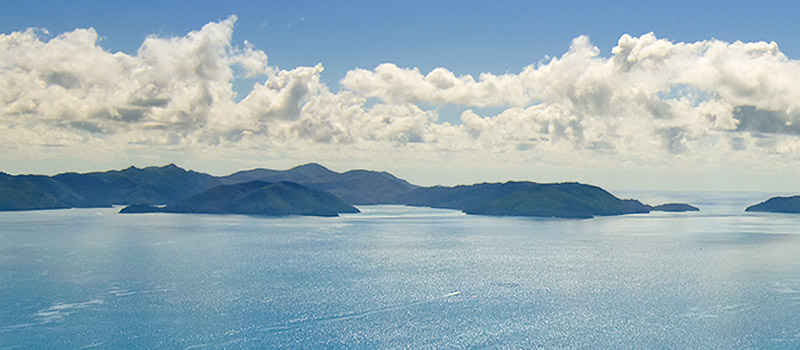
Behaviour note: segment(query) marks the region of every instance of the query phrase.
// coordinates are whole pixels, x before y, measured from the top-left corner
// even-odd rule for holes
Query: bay
[[[470,216],[449,210],[395,206],[362,206],[363,213],[331,218],[294,217],[284,218],[174,214],[117,215],[115,208],[0,213],[0,349],[83,348],[160,348],[469,349],[542,348],[799,348],[800,340],[800,215],[742,212],[746,206],[770,197],[771,193],[680,193],[639,192],[618,193],[648,202],[685,201],[701,207],[700,213],[658,213],[577,220]]]

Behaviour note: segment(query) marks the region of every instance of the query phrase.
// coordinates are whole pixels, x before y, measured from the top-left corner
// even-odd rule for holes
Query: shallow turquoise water
[[[597,348],[800,348],[800,216],[741,213],[745,206],[766,198],[763,194],[704,194],[686,199],[702,207],[701,213],[636,215],[579,220],[532,219],[466,216],[454,211],[390,206],[361,207],[365,213],[334,218],[277,218],[165,214],[119,215],[112,208],[0,213],[0,349],[79,348],[397,348],[420,349]],[[656,203],[675,194],[635,193],[635,197]]]

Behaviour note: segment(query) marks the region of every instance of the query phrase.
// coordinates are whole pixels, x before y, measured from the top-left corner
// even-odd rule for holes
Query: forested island
[[[652,211],[695,211],[700,209],[687,204],[675,203],[651,206],[634,199],[621,199],[596,186],[572,182],[543,184],[532,182],[483,183],[475,185],[420,187],[386,172],[356,170],[340,173],[332,171],[318,164],[312,163],[286,170],[256,169],[237,172],[226,176],[216,176],[183,169],[175,165],[84,173],[66,173],[53,176],[0,174],[0,211],[125,206],[120,213],[151,213],[155,212],[178,213],[237,214],[278,216],[293,215],[331,216],[359,211],[352,205],[396,204],[454,209],[470,214],[501,216],[525,216],[571,218],[648,213]]]
[[[746,212],[763,212],[786,213],[800,213],[800,196],[780,197],[781,196],[771,198],[763,202],[750,206],[745,209]]]
[[[122,209],[119,213],[143,213],[154,212],[177,213],[228,214],[235,214],[277,216],[297,215],[318,216],[336,216],[341,213],[359,213],[358,209],[329,193],[290,182],[270,183],[258,180],[237,184],[217,186],[175,203],[164,206],[158,206],[145,204],[131,205]]]

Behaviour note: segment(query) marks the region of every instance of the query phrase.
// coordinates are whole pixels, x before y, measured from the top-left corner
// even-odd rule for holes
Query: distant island
[[[213,176],[186,170],[171,164],[163,167],[148,167],[143,169],[132,167],[122,170],[115,170],[103,172],[77,173],[64,173],[53,176],[33,175],[10,175],[0,172],[0,211],[100,207],[110,207],[115,204],[164,204],[173,203],[179,200],[221,184],[220,180]]]
[[[219,177],[220,182],[226,184],[232,184],[256,180],[271,182],[279,182],[283,181],[297,183],[309,187],[328,192],[351,204],[358,205],[381,204],[396,204],[395,197],[400,194],[419,188],[387,172],[383,172],[364,170],[352,170],[342,173],[335,172],[315,163],[310,163],[286,170],[256,169],[240,171],[227,176]]]
[[[622,200],[595,186],[573,183],[540,184],[531,182],[508,182],[506,183],[487,183],[465,186],[446,187],[440,186],[415,189],[398,197],[398,202],[409,205],[462,210],[468,214],[474,214],[500,216],[526,216],[572,218],[590,218],[594,216],[649,213],[650,207],[635,200]]]
[[[676,212],[682,212],[699,211],[700,209],[694,206],[688,204],[680,203],[668,203],[665,204],[654,206],[650,208],[650,211]]]
[[[252,181],[243,183],[230,185],[219,185],[171,205],[159,206],[145,204],[131,205],[122,209],[119,213],[150,213],[154,212],[177,213],[227,214],[275,216],[300,215],[313,216],[336,216],[341,213],[359,213],[358,209],[329,193],[290,182],[269,183],[262,181]]]
[[[786,213],[800,213],[800,196],[792,196],[788,197],[774,197],[760,203],[750,206],[745,209],[746,212],[763,212]]]
[[[397,204],[460,210],[468,214],[503,216],[525,216],[571,218],[648,213],[652,211],[697,211],[695,206],[678,203],[651,206],[634,199],[621,199],[598,187],[574,182],[541,184],[532,182],[487,183],[449,187],[444,186],[424,187],[417,186],[386,172],[356,170],[340,173],[332,171],[318,164],[312,163],[285,170],[255,169],[237,172],[226,176],[217,176],[186,170],[174,165],[85,173],[66,173],[53,176],[0,174],[0,211],[54,209],[82,207],[109,207],[113,205],[127,205],[120,213],[142,213],[149,212],[266,215],[273,216],[296,215],[332,216],[359,211],[352,205]]]

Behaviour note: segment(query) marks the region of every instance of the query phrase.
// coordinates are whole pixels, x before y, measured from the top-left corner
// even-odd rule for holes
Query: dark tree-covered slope
[[[793,196],[789,197],[774,197],[762,202],[746,208],[745,211],[750,212],[765,212],[788,213],[800,213],[800,196]]]
[[[566,218],[587,218],[599,215],[616,215],[636,213],[648,213],[650,207],[634,200],[622,200],[595,186],[573,183],[540,184],[529,182],[509,182],[505,183],[487,183],[468,186],[420,188],[400,196],[397,201],[411,205],[458,209],[470,214],[513,216],[559,217]]]
[[[120,213],[166,212],[171,213],[237,214],[274,216],[297,215],[324,216],[335,216],[341,213],[357,213],[357,209],[351,205],[328,193],[290,182],[271,183],[260,181],[252,181],[244,183],[217,186],[171,205],[160,207],[141,205],[130,206],[123,209]]]
[[[531,182],[486,183],[451,187],[417,187],[386,172],[354,170],[343,173],[332,171],[318,164],[311,163],[286,170],[253,169],[219,177],[182,169],[174,165],[85,173],[64,173],[52,177],[36,175],[11,175],[0,173],[0,210],[28,210],[79,207],[100,207],[121,204],[131,205],[125,212],[144,211],[162,211],[181,212],[225,213],[271,215],[334,215],[342,210],[353,210],[352,204],[400,204],[462,210],[468,214],[584,218],[600,215],[616,215],[648,212],[652,210],[675,211],[697,210],[689,204],[674,203],[652,207],[635,200],[622,200],[596,186],[574,183],[560,183],[542,184]]]
[[[165,204],[174,202],[220,184],[220,180],[210,175],[185,170],[171,164],[163,167],[149,167],[141,169],[132,167],[122,170],[115,170],[103,172],[80,173],[64,173],[53,176],[29,175],[16,175],[0,174],[0,210],[18,210],[51,209],[78,207],[107,207],[113,204]]]
[[[46,176],[29,175],[13,176],[4,173],[0,173],[0,211],[51,209],[67,208],[73,205],[73,203],[82,203],[83,199],[62,184]]]
[[[220,180],[211,175],[185,170],[173,164],[161,167],[150,167],[142,168],[130,167],[126,169],[81,174],[75,173],[66,173],[57,175],[52,178],[62,183],[72,190],[86,199],[89,203],[98,204],[168,204],[187,197],[199,192],[221,184]]]
[[[419,188],[386,172],[380,172],[364,170],[353,170],[343,173],[334,172],[316,163],[311,163],[283,171],[264,169],[257,169],[242,171],[219,178],[222,182],[229,184],[257,180],[271,182],[289,181],[313,188],[329,192],[347,202],[355,204],[386,204],[397,203],[394,198],[400,194]]]

